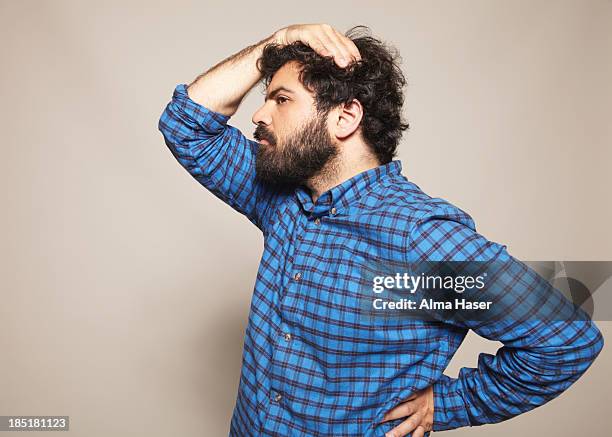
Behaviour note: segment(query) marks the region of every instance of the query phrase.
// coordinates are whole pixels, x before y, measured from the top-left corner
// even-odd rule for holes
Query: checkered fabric
[[[398,159],[357,174],[322,194],[314,203],[305,186],[290,190],[274,190],[255,179],[255,159],[258,143],[248,139],[236,128],[226,124],[230,117],[207,109],[188,98],[186,84],[177,86],[159,121],[159,128],[173,156],[201,185],[242,214],[263,232],[264,248],[255,283],[245,335],[240,382],[229,433],[233,436],[382,436],[406,418],[378,424],[386,412],[418,390],[434,385],[434,431],[499,422],[534,408],[559,395],[584,373],[604,346],[601,333],[590,320],[576,321],[469,323],[363,317],[356,292],[362,267],[370,262],[411,263],[427,260],[509,260],[518,263],[503,246],[478,234],[471,216],[442,198],[432,198],[401,174],[401,163]],[[483,337],[504,343],[496,355],[480,354],[477,368],[463,368],[456,379],[442,374],[470,328]],[[524,268],[515,280],[527,293],[538,279],[531,269]]]

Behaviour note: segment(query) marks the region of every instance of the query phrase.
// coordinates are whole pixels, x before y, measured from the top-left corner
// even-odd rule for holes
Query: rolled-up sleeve
[[[188,97],[186,84],[181,84],[176,86],[171,100],[165,108],[159,120],[158,127],[163,135],[166,144],[179,163],[202,185],[234,209],[244,215],[261,230],[265,232],[267,220],[271,213],[271,207],[274,203],[275,193],[255,178],[255,161],[258,143],[248,139],[236,128],[227,124],[230,116],[213,111],[195,102]]]

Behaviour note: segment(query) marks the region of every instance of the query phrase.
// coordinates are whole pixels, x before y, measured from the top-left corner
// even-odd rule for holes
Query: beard
[[[308,180],[322,172],[326,165],[338,155],[338,150],[334,144],[327,130],[325,117],[319,115],[313,117],[300,128],[290,135],[283,143],[281,147],[277,147],[277,138],[262,125],[258,125],[254,134],[255,139],[268,141],[270,145],[260,143],[256,156],[256,178],[261,181],[284,189],[305,185]]]

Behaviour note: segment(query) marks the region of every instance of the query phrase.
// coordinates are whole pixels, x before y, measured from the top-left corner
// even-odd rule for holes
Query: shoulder
[[[433,197],[423,191],[418,185],[408,180],[405,176],[399,174],[385,180],[377,191],[382,194],[380,207],[398,219],[398,226],[402,231],[405,241],[406,255],[410,261],[433,260],[481,260],[490,259],[498,256],[505,250],[506,246],[490,240],[477,232],[476,225],[470,214],[450,201],[440,197]]]
[[[396,174],[381,182],[378,190],[381,200],[380,208],[394,213],[404,221],[403,228],[409,231],[428,221],[437,219],[453,221],[476,231],[476,225],[470,214],[446,199],[439,197],[433,197],[426,193],[415,183],[409,180],[403,174]]]

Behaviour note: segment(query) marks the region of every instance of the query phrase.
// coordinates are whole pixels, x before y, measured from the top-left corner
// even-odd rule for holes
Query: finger
[[[318,54],[324,57],[334,56],[334,53],[330,47],[331,43],[328,41],[323,40],[319,38],[311,39],[307,41],[302,41],[314,50]]]
[[[420,425],[421,419],[421,415],[417,412],[411,416],[411,417],[404,421],[387,433],[386,432],[385,437],[401,437],[412,432]]]
[[[340,45],[348,60],[352,62],[359,60],[359,54],[358,50],[352,41],[346,37],[336,30],[334,28],[334,33],[339,45]]]
[[[325,48],[334,59],[335,62],[341,67],[345,67],[348,63],[349,58],[345,58],[345,56],[339,46],[339,43],[336,42],[331,35],[333,32],[328,33],[323,29],[317,36],[319,40]],[[344,64],[341,60],[345,59]]]
[[[387,421],[409,416],[414,413],[415,413],[417,409],[415,404],[410,402],[406,402],[399,405],[391,410],[385,414],[381,423]]]
[[[352,40],[344,35],[338,31],[334,29],[335,32],[340,40],[349,52],[354,60],[356,61],[361,60],[361,55],[358,48]]]
[[[352,57],[350,51],[345,44],[338,35],[337,31],[331,27],[324,27],[323,29],[325,33],[334,44],[337,50],[338,56],[336,59],[338,61],[345,61],[341,66],[342,62],[336,62],[342,67],[346,66],[350,61]]]
[[[418,426],[412,434],[412,437],[424,437],[425,432],[425,428],[422,426]]]
[[[412,394],[410,397],[406,398],[406,401],[411,401],[415,399],[419,396],[419,392],[415,392],[417,393]]]

